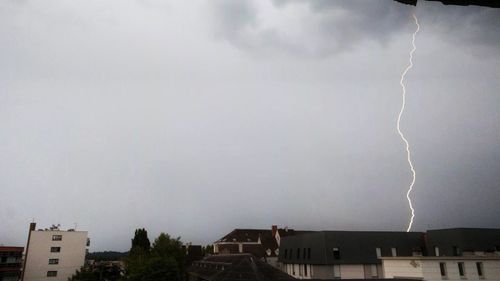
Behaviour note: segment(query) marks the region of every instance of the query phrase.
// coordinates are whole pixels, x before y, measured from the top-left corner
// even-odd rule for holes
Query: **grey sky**
[[[413,24],[410,16],[414,8],[391,1],[193,1],[4,1],[0,1],[0,243],[22,245],[26,242],[28,224],[34,217],[41,228],[57,222],[69,229],[76,221],[81,229],[88,230],[93,241],[91,250],[127,250],[135,227],[147,227],[151,238],[163,231],[195,243],[209,243],[236,227],[269,228],[273,224],[301,229],[405,230],[409,214],[405,196],[410,177],[403,145],[394,127],[401,102],[400,75],[407,63]],[[499,227],[500,199],[500,54],[500,9],[443,6],[438,3],[421,3],[415,10],[421,24],[413,68],[407,76],[407,108],[401,126],[411,144],[417,176],[413,198],[416,211],[414,230],[451,227]]]

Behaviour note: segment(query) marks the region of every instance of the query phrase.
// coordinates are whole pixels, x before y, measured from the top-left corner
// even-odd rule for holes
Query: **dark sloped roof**
[[[209,281],[229,280],[238,281],[260,281],[283,280],[295,280],[294,278],[279,270],[261,261],[251,254],[235,254],[231,255],[216,255],[207,257],[200,261],[194,263],[188,270],[188,275],[196,276]]]
[[[217,241],[215,243],[221,242],[226,243],[256,243],[260,240],[261,245],[257,244],[243,245],[243,252],[247,253],[251,253],[259,257],[263,257],[268,256],[266,253],[267,249],[271,250],[271,256],[276,256],[275,252],[278,247],[275,237],[273,237],[271,229],[234,229],[234,230]],[[226,245],[224,247],[228,248],[232,245]],[[236,252],[238,246],[235,246]]]
[[[257,242],[259,238],[260,237],[268,235],[268,236],[272,236],[271,230],[269,229],[235,229],[220,239],[215,242]]]
[[[376,254],[376,248],[381,248],[382,256],[390,256],[392,247],[397,248],[397,255],[402,256],[411,256],[413,251],[419,250],[422,251],[425,246],[422,232],[395,232],[373,231],[322,231],[320,232],[310,233],[286,237],[281,240],[281,244],[279,256],[279,261],[287,263],[331,264],[372,264],[381,263]],[[333,252],[333,248],[339,248],[340,258],[336,259]],[[300,251],[299,255],[296,254]]]
[[[435,255],[433,248],[436,246],[439,248],[440,255],[447,256],[453,256],[453,247],[458,247],[460,251],[493,251],[498,250],[497,247],[500,248],[500,229],[474,228],[454,228],[450,229],[427,230],[426,237],[429,255]]]

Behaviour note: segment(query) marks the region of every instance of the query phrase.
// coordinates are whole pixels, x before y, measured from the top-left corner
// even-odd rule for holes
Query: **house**
[[[309,233],[309,231],[298,231],[286,228],[278,228],[275,224],[269,229],[235,229],[220,239],[213,243],[214,249],[214,254],[229,254],[248,253],[276,267],[279,267],[278,262],[279,248],[282,237],[292,236],[305,233]]]
[[[194,262],[192,266],[188,268],[188,281],[217,281],[221,280],[242,281],[275,281],[295,280],[294,278],[285,273],[262,261],[258,258],[250,254],[244,253],[246,254],[222,254],[209,256],[199,261]]]
[[[425,248],[424,233],[416,232],[355,231],[322,231],[286,237],[282,239],[279,254],[279,260],[283,271],[298,279],[354,279],[383,278],[382,262],[379,258],[383,256],[405,256],[422,255]]]
[[[28,240],[26,248],[24,267],[22,277],[22,281],[32,281],[45,279],[65,281],[84,265],[86,252],[90,242],[85,231],[76,231],[72,229],[65,231],[59,229],[59,226],[53,226],[47,229],[41,229],[35,230],[37,223],[31,223],[29,229]]]
[[[22,256],[24,248],[20,247],[0,246],[0,281],[18,281],[21,275]]]

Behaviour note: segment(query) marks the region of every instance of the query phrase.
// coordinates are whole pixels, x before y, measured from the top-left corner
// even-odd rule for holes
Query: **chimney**
[[[272,236],[275,237],[276,235],[277,229],[278,231],[277,225],[272,225]]]

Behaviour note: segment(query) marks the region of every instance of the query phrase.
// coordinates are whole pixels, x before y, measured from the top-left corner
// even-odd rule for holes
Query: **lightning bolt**
[[[406,195],[409,205],[411,211],[411,215],[407,231],[408,232],[410,231],[412,226],[415,215],[415,211],[413,207],[410,195],[416,180],[416,172],[412,163],[411,158],[410,146],[408,141],[405,137],[400,128],[400,124],[402,115],[404,111],[406,102],[406,88],[404,82],[405,77],[407,73],[413,66],[413,53],[416,51],[415,38],[420,29],[420,26],[417,18],[415,14],[412,15],[416,25],[416,29],[412,37],[412,48],[409,55],[409,64],[403,72],[401,76],[400,84],[402,88],[402,104],[401,109],[398,116],[397,123],[397,130],[401,138],[406,146],[407,155],[407,159],[412,175],[412,179],[410,184]]]

